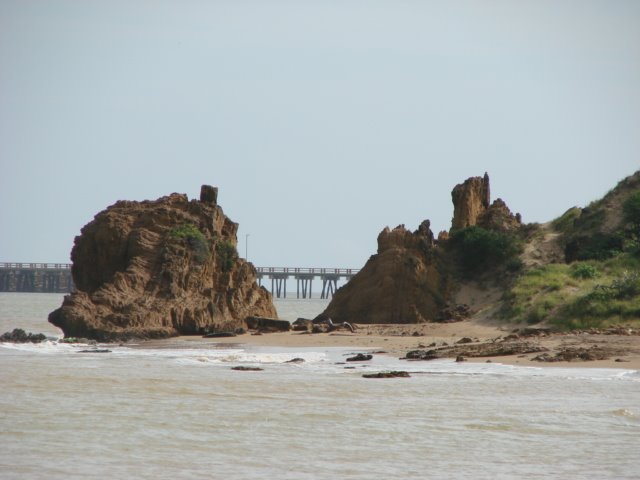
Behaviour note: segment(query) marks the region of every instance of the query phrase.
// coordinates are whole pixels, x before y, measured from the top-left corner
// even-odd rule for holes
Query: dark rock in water
[[[302,358],[297,357],[295,358],[294,358],[285,362],[286,363],[303,363],[306,361]]]
[[[465,362],[466,360],[466,358],[464,356],[460,355],[459,354],[456,358],[456,362],[460,363],[461,362]]]
[[[105,349],[84,349],[86,350],[81,350],[76,353],[111,353],[111,350]]]
[[[361,361],[367,361],[372,359],[374,355],[359,353],[358,354],[352,357],[347,358],[346,361],[350,362]]]
[[[92,345],[98,343],[94,340],[91,340],[86,338],[68,337],[66,338],[61,339],[57,342],[61,343],[72,344],[88,344]]]
[[[390,371],[388,372],[381,372],[369,374],[362,374],[363,378],[395,378],[399,377],[406,378],[410,377],[409,373],[405,371]]]
[[[16,328],[11,332],[7,332],[0,336],[0,342],[17,343],[40,343],[46,340],[47,338],[44,334],[40,333],[36,334],[31,333],[27,333],[22,329]]]
[[[263,371],[263,369],[259,367],[239,366],[238,366],[230,368],[233,370],[240,371]]]
[[[216,338],[233,337],[237,336],[236,333],[232,332],[213,332],[215,333],[210,333],[203,335],[203,338]]]
[[[249,329],[259,330],[263,332],[275,332],[288,331],[291,329],[291,325],[289,321],[285,320],[281,320],[270,318],[250,316],[246,318],[245,322]]]

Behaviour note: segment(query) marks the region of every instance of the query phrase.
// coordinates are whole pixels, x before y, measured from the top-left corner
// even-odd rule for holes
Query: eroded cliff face
[[[238,257],[236,251],[238,225],[229,219],[217,203],[217,189],[203,185],[200,200],[188,200],[186,195],[174,194],[152,201],[120,201],[96,215],[75,240],[71,255],[73,276],[77,291],[65,297],[62,306],[49,315],[49,321],[63,330],[65,336],[93,338],[100,340],[116,340],[136,337],[151,338],[234,329],[245,326],[244,319],[249,316],[278,318],[270,293],[256,284],[256,271],[253,265]]]
[[[372,256],[360,272],[338,291],[321,317],[329,317],[335,322],[376,323],[417,323],[433,321],[450,321],[456,311],[468,312],[468,306],[452,304],[456,292],[461,286],[461,281],[455,278],[451,266],[456,264],[455,251],[445,248],[450,240],[449,232],[440,232],[436,241],[430,227],[430,222],[426,219],[414,233],[401,225],[392,230],[387,227],[378,235],[378,253]],[[473,177],[454,187],[452,194],[454,213],[450,230],[452,234],[462,229],[476,225],[489,230],[508,232],[518,229],[522,224],[519,214],[514,215],[500,198],[491,203],[489,177],[485,172],[484,177]]]
[[[329,317],[336,322],[375,323],[420,323],[435,320],[446,303],[448,290],[446,278],[441,275],[439,268],[437,254],[434,247],[434,239],[427,220],[413,233],[401,225],[391,230],[387,227],[378,235],[378,253],[372,256],[360,272],[344,286],[338,290],[323,315]]]

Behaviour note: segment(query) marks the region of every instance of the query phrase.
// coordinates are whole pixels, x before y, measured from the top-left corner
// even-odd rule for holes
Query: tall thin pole
[[[250,234],[246,234],[245,237],[245,260],[248,261],[248,238]]]

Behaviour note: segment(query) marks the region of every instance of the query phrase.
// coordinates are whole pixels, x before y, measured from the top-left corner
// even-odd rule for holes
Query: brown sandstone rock
[[[471,177],[461,184],[456,185],[452,191],[452,198],[454,206],[454,215],[452,221],[451,231],[477,225],[489,230],[500,231],[509,231],[514,230],[521,226],[521,219],[520,214],[513,215],[503,200],[499,198],[490,204],[490,184],[489,177],[487,173],[483,177]]]
[[[419,323],[434,320],[445,302],[447,288],[445,280],[439,271],[438,260],[433,243],[433,237],[428,222],[424,222],[416,232],[410,232],[402,224],[391,231],[387,226],[378,236],[378,254],[371,257],[362,270],[344,286],[337,291],[328,307],[321,316],[330,317],[335,322],[350,322],[370,324],[387,323]]]
[[[75,240],[71,255],[73,263],[72,272],[77,291],[65,297],[62,306],[49,315],[49,321],[62,329],[66,336],[111,340],[139,337],[159,337],[220,331],[231,331],[245,326],[244,320],[249,316],[277,317],[270,294],[256,284],[256,271],[253,265],[238,257],[236,251],[238,225],[226,217],[217,203],[217,189],[203,185],[200,200],[188,200],[186,195],[174,194],[152,201],[119,201],[96,215]]]
[[[455,281],[450,265],[455,263],[455,250],[452,254],[446,247],[449,237],[448,232],[440,232],[436,241],[430,227],[430,222],[426,219],[414,233],[400,225],[392,230],[387,227],[378,235],[378,253],[372,256],[360,272],[336,292],[331,302],[321,316],[337,322],[350,322],[370,324],[391,323],[419,323],[424,322],[462,320],[472,314],[468,306],[450,306]],[[519,215],[513,215],[501,198],[490,204],[490,189],[488,173],[482,177],[473,177],[458,185],[452,191],[454,213],[451,231],[476,225],[489,229],[505,231],[514,230],[520,226]]]
[[[510,210],[503,200],[498,197],[477,219],[477,225],[488,230],[499,231],[511,231],[515,230],[521,226],[521,218],[519,214],[512,214]]]
[[[478,217],[489,208],[490,200],[490,191],[489,178],[487,172],[483,177],[472,177],[468,179],[463,183],[455,186],[451,193],[454,206],[454,215],[452,221],[452,230],[465,228],[477,224]]]

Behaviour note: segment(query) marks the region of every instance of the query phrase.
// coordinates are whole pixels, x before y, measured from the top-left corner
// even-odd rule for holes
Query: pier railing
[[[344,276],[352,276],[359,272],[359,269],[343,268],[312,268],[290,267],[256,267],[257,272],[261,274],[279,273],[292,274],[290,275],[299,274],[323,275],[330,274]]]
[[[0,269],[4,269],[9,270],[9,269],[22,270],[71,270],[71,264],[67,263],[14,263],[0,262]]]
[[[71,263],[36,263],[0,262],[0,291],[9,292],[44,292],[67,293],[73,290],[74,286],[71,274]],[[322,281],[321,298],[329,298],[338,289],[338,280],[349,281],[360,269],[347,268],[305,267],[256,267],[258,281],[261,285],[264,277],[271,279],[271,292],[276,298],[286,297],[287,291],[286,285],[288,277],[293,277],[297,284],[297,298],[312,298],[312,280],[317,277]]]

